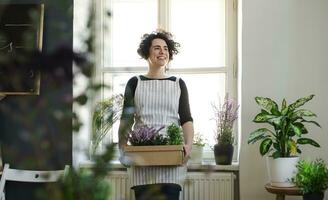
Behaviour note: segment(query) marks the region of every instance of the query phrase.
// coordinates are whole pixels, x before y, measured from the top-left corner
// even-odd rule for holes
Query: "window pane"
[[[212,104],[219,105],[220,100],[222,102],[224,98],[226,92],[225,87],[225,79],[226,77],[224,73],[219,74],[208,74],[194,75],[196,74],[181,75],[181,77],[185,82],[187,86],[189,97],[191,112],[194,121],[194,125],[195,133],[199,132],[200,134],[204,135],[210,145],[215,145],[214,137],[215,125],[213,106],[212,108]]]
[[[157,0],[113,0],[110,8],[112,16],[106,21],[106,26],[111,28],[105,29],[104,36],[105,44],[104,51],[105,61],[104,63],[105,67],[130,67],[145,66],[146,62],[143,61],[137,53],[137,49],[141,38],[144,33],[149,33],[155,30],[157,26],[158,7]],[[112,24],[109,26],[111,20]]]
[[[181,68],[186,67],[216,67],[225,66],[225,0],[178,0],[176,1],[171,1],[171,23],[170,30],[175,35],[175,39],[179,42],[181,46],[179,55],[175,57],[171,64],[172,66]]]

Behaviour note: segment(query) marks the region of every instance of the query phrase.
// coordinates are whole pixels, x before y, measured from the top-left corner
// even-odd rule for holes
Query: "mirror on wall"
[[[7,95],[39,95],[40,91],[40,72],[38,69],[45,66],[35,66],[33,59],[37,52],[42,52],[43,23],[44,19],[44,4],[0,4],[0,99],[4,98]]]

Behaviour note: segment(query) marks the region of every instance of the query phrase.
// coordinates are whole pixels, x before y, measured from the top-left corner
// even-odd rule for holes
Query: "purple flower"
[[[130,131],[128,135],[128,141],[133,145],[153,145],[159,135],[159,131],[165,127],[163,126],[158,129],[157,129],[153,127],[148,127],[147,125],[141,124],[142,125],[138,125],[133,129],[135,130]]]
[[[235,100],[231,99],[226,95],[223,105],[219,107],[219,108],[214,105],[213,106],[215,114],[214,120],[215,118],[216,122],[216,133],[215,138],[217,142],[217,143],[232,144],[234,139],[233,136],[233,131],[232,133],[234,121],[238,118],[238,112],[239,106]]]

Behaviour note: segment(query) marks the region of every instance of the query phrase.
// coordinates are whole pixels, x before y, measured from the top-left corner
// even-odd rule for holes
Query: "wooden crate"
[[[131,161],[131,165],[138,166],[175,166],[182,165],[184,162],[184,154],[183,145],[158,145],[154,146],[125,146],[124,150],[124,154],[127,158],[127,159]]]

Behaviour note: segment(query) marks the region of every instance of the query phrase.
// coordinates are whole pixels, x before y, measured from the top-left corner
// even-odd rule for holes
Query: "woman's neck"
[[[151,78],[165,78],[167,77],[164,70],[166,68],[165,67],[158,69],[152,69],[151,67],[145,75],[146,77]]]

